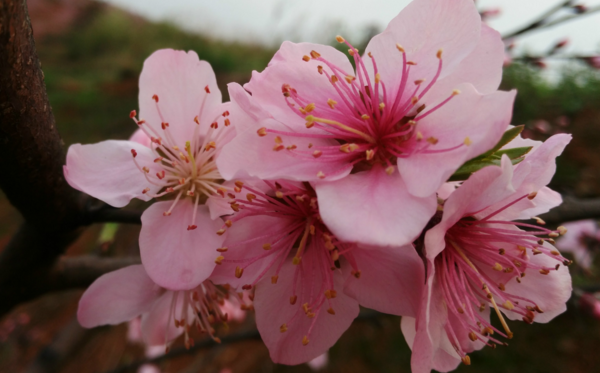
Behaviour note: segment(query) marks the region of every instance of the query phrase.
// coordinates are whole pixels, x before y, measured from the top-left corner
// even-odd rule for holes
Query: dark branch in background
[[[553,209],[549,212],[540,216],[548,225],[554,226],[566,222],[587,219],[600,219],[600,198],[581,200],[569,197],[563,197],[564,201],[563,204]]]
[[[563,2],[545,12],[528,24],[517,30],[503,36],[503,40],[509,40],[526,33],[536,30],[546,29],[571,20],[600,11],[600,5],[592,8],[578,8],[573,5],[574,0],[567,0]],[[550,17],[562,9],[570,9],[576,13],[563,16],[549,22]]]
[[[102,203],[100,206],[88,206],[86,209],[86,224],[99,223],[105,223],[109,222],[118,223],[136,224],[141,225],[141,215],[143,211],[135,210],[126,210],[114,208],[106,204]]]
[[[37,56],[25,0],[0,0],[0,185],[9,200],[23,215],[25,222],[8,244],[0,255],[0,315],[10,310],[14,305],[33,298],[46,292],[46,285],[43,279],[51,268],[57,256],[78,236],[80,197],[65,181],[62,174],[64,155],[62,141],[56,129],[54,119],[46,91],[39,60]]]

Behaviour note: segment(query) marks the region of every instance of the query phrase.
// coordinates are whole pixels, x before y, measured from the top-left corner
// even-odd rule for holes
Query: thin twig
[[[552,21],[548,21],[548,18],[560,10],[570,5],[573,1],[567,0],[544,13],[527,25],[502,37],[503,40],[508,40],[529,32],[549,28],[568,21],[600,11],[600,6],[587,9],[584,12],[566,15]]]

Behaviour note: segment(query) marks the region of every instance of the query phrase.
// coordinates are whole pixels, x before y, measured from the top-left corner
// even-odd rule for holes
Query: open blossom
[[[376,247],[342,242],[333,235],[321,220],[317,196],[310,183],[281,180],[274,181],[237,183],[240,198],[231,199],[230,204],[238,213],[229,217],[225,224],[228,231],[227,237],[216,261],[220,264],[211,277],[215,283],[227,283],[247,289],[255,288],[254,304],[257,326],[273,360],[278,363],[297,364],[312,360],[330,348],[350,325],[359,312],[359,304],[384,312],[405,315],[416,315],[419,299],[418,294],[424,283],[423,263],[415,251],[408,247]]]
[[[140,120],[133,111],[130,116],[139,128],[129,141],[111,140],[89,145],[74,144],[69,148],[64,174],[71,186],[116,207],[123,207],[133,198],[144,200],[159,199],[142,214],[142,228],[139,241],[142,261],[150,277],[161,286],[172,289],[192,289],[204,281],[214,269],[211,250],[204,249],[220,245],[224,238],[213,233],[223,222],[214,219],[221,215],[219,202],[228,190],[219,183],[222,178],[216,165],[216,160],[221,148],[233,135],[226,104],[222,104],[214,73],[207,62],[199,60],[196,53],[170,50],[158,50],[146,60],[141,74],[139,96]]]
[[[599,251],[600,247],[600,231],[594,220],[589,219],[567,223],[563,226],[569,231],[557,241],[557,247],[563,251],[572,253],[578,265],[586,269],[590,269],[592,265],[594,257],[594,253]]]
[[[307,43],[295,44],[286,41],[262,73],[255,73],[244,87],[251,95],[235,83],[229,86],[232,103],[232,118],[236,118],[238,136],[224,148],[218,164],[224,178],[230,179],[248,174],[264,179],[286,178],[301,181],[315,181],[323,218],[333,232],[342,240],[381,245],[399,245],[413,242],[435,211],[435,192],[465,161],[490,149],[499,139],[511,117],[514,92],[498,92],[504,55],[503,44],[497,32],[482,24],[472,0],[415,0],[393,19],[385,31],[372,39],[363,55],[339,35],[336,40],[347,45],[355,64],[355,70],[344,54],[332,47]]]
[[[536,149],[521,163],[514,167],[507,157],[503,156],[501,167],[491,166],[477,172],[447,198],[443,206],[443,213],[432,220],[435,226],[426,232],[423,245],[420,249],[427,260],[427,285],[422,297],[419,315],[415,318],[402,317],[402,330],[413,351],[412,364],[413,373],[428,372],[432,369],[444,372],[455,369],[461,361],[470,365],[469,353],[486,345],[493,346],[504,343],[500,339],[513,337],[505,318],[528,322],[547,322],[566,309],[566,303],[571,293],[571,280],[566,265],[570,264],[553,245],[554,239],[566,231],[563,226],[554,231],[542,227],[511,221],[523,218],[523,211],[530,211],[529,219],[537,211],[546,211],[560,203],[560,199],[538,199],[540,190],[549,182],[555,170],[555,159],[570,140],[570,135],[555,135]],[[502,326],[498,328],[490,324],[490,312],[497,314]]]
[[[224,310],[233,306],[244,309],[249,308],[239,295],[227,286],[218,288],[209,279],[190,290],[172,291],[162,288],[149,278],[142,265],[133,265],[101,276],[87,289],[80,300],[77,315],[81,325],[88,328],[109,324],[113,325],[132,320],[141,315],[141,332],[143,341],[150,345],[167,345],[181,334],[185,334],[185,343],[188,347],[194,343],[188,334],[193,326],[202,333],[206,333],[219,342],[212,324],[219,322],[228,322],[229,316]]]

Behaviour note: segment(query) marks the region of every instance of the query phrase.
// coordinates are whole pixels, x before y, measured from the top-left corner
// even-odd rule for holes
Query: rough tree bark
[[[52,267],[56,259],[78,234],[82,198],[64,181],[62,170],[64,159],[63,143],[58,133],[46,92],[42,70],[37,56],[25,0],[0,0],[0,186],[10,201],[23,215],[25,222],[0,255],[0,315],[6,312],[15,305],[44,293],[48,284],[41,281]]]

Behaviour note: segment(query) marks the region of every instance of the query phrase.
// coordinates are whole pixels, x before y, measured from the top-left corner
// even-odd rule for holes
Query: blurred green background
[[[72,16],[63,19],[65,10],[47,0],[42,8],[38,8],[43,1],[30,1],[35,37],[56,122],[65,144],[98,142],[109,138],[126,139],[136,128],[127,114],[137,108],[137,81],[144,59],[157,49],[170,48],[196,51],[200,57],[212,64],[225,99],[227,99],[226,83],[234,81],[244,83],[250,78],[251,71],[264,69],[274,52],[259,45],[227,43],[182,31],[172,24],[150,22],[108,5],[87,1],[79,2]],[[575,138],[562,157],[552,187],[564,194],[580,197],[600,197],[600,72],[576,63],[565,68],[556,81],[550,82],[542,77],[540,71],[524,65],[514,64],[506,68],[502,89],[518,89],[513,124],[526,124],[526,135],[540,140],[556,132],[572,132]],[[127,341],[127,326],[106,327],[85,331],[78,327],[74,318],[80,290],[51,295],[22,306],[0,321],[0,372],[36,371],[41,364],[61,372],[105,372],[144,357],[144,348],[137,342]],[[511,323],[515,336],[509,347],[487,348],[471,355],[472,365],[459,367],[458,372],[600,372],[600,322],[578,304],[578,297],[573,297],[567,312],[547,325],[527,325],[515,322]],[[332,349],[324,372],[410,372],[410,352],[399,329],[399,317],[380,316],[356,322]],[[164,372],[279,372],[311,372],[309,366],[286,367],[273,364],[260,341],[248,341],[180,357],[159,364],[158,369]],[[90,253],[115,256],[136,255],[138,227],[93,226],[68,251],[67,255]],[[19,214],[0,195],[0,247],[4,246],[20,222]],[[600,283],[599,273],[572,266],[575,286],[594,286]],[[230,332],[222,331],[223,335],[251,327],[252,319],[250,315],[244,323],[232,325]]]

